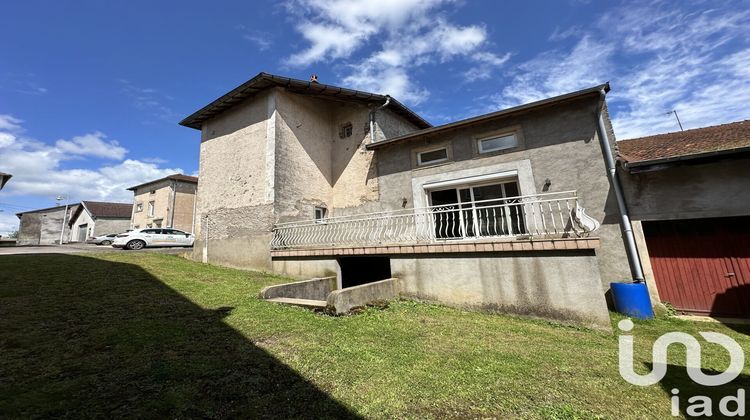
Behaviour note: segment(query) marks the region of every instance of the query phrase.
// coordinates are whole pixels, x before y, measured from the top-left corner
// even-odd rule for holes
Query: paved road
[[[154,252],[175,254],[179,254],[187,251],[189,249],[180,247],[172,248],[150,248],[137,251],[124,251],[120,249],[116,249],[109,246],[100,246],[89,244],[66,244],[64,245],[33,246],[11,247],[0,247],[0,256],[5,255],[31,254],[52,253],[69,254],[85,252]]]

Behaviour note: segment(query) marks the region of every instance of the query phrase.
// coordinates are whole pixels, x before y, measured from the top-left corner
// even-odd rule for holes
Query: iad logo
[[[697,339],[691,335],[680,332],[670,332],[659,337],[653,344],[652,353],[653,368],[651,372],[643,375],[635,372],[633,368],[633,336],[623,334],[619,335],[619,373],[629,383],[640,386],[648,386],[656,384],[664,378],[667,372],[667,352],[670,345],[675,344],[680,344],[686,347],[686,359],[687,373],[691,380],[701,385],[713,387],[727,384],[739,376],[744,366],[744,353],[740,345],[733,339],[723,334],[714,332],[698,332],[706,341],[720,345],[727,350],[730,356],[730,363],[728,369],[721,373],[712,375],[705,374],[701,369],[701,346]],[[737,391],[737,396],[731,395],[722,398],[719,404],[719,410],[722,415],[730,417],[737,416],[745,416],[745,390],[740,387]],[[701,396],[693,396],[687,402],[693,404],[686,409],[688,415],[712,416],[712,402],[709,397]],[[672,389],[672,415],[679,416],[679,389]],[[625,333],[632,331],[634,325],[631,320],[625,319],[618,323],[619,329]],[[735,411],[729,408],[729,402],[733,402],[737,405]]]

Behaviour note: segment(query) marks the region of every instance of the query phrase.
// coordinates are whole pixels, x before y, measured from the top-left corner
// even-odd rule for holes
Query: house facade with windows
[[[88,238],[106,234],[119,233],[124,232],[129,229],[132,206],[130,203],[97,202],[95,201],[82,201],[76,209],[71,215],[69,223],[70,231],[69,242],[85,242]]]
[[[608,84],[436,127],[390,97],[262,73],[183,120],[181,124],[201,131],[200,165],[194,257],[206,262],[271,271],[300,278],[335,276],[337,289],[397,277],[401,295],[457,305],[572,321],[609,328],[605,295],[609,282],[631,278],[620,229],[617,204],[607,177],[602,145],[611,151],[614,139],[604,100]],[[599,118],[608,134],[599,139]]]
[[[199,178],[180,174],[176,174],[128,188],[134,195],[134,200],[131,208],[130,229],[153,228],[174,228],[188,232],[193,232],[195,219],[196,193]]]

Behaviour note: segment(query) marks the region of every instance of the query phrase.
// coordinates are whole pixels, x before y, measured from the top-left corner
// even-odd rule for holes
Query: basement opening
[[[342,284],[342,288],[351,287],[391,278],[390,258],[386,257],[344,257],[338,259]]]

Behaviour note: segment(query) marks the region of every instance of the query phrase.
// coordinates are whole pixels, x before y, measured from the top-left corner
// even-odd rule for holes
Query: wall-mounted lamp
[[[551,184],[551,180],[548,178],[546,178],[544,182],[543,188],[543,192],[548,192],[550,188]]]
[[[408,199],[404,197],[402,199],[402,208],[405,208],[408,202]]]

